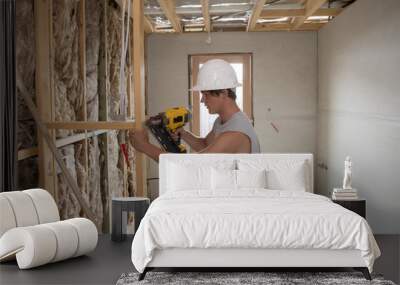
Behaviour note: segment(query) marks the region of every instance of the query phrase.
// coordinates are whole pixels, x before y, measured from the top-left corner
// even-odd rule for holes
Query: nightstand
[[[352,211],[356,213],[364,218],[366,218],[366,200],[364,199],[356,199],[354,200],[332,200],[333,202],[338,204],[347,209]]]
[[[148,208],[150,204],[150,200],[148,198],[140,197],[113,197],[112,200],[112,232],[111,237],[112,241],[121,241],[125,240],[126,236],[126,227],[128,215],[128,212],[134,212],[135,226],[135,231],[137,231],[138,227]]]

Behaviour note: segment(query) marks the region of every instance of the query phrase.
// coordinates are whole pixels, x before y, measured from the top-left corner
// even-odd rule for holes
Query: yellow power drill
[[[178,153],[186,153],[186,149],[185,145],[181,144],[180,139],[176,140],[172,139],[171,133],[174,133],[177,129],[182,127],[189,121],[190,115],[189,111],[184,107],[173,107],[175,108],[170,108],[159,114],[155,116],[151,117],[146,121],[146,125],[158,141],[165,151],[169,152]]]

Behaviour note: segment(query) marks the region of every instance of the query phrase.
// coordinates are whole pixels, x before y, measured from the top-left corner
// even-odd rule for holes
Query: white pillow
[[[273,160],[238,160],[238,168],[241,170],[249,170],[266,169],[267,173],[267,189],[279,190],[306,191],[308,182],[307,181],[306,161],[304,160],[279,159]]]
[[[269,170],[267,173],[268,188],[275,190],[282,190],[301,191],[305,192],[307,187],[306,188],[306,183],[305,166],[304,161],[300,163],[292,163],[286,167],[282,167]]]
[[[260,170],[236,170],[236,174],[237,188],[267,188],[267,171],[264,169]]]
[[[170,162],[168,172],[168,183],[167,187],[168,191],[181,191],[197,189],[211,189],[211,176],[210,174],[211,170],[211,166],[189,166],[172,163]]]
[[[220,169],[212,168],[211,175],[212,186],[211,186],[213,190],[224,189],[232,190],[236,190],[236,170],[224,169]]]

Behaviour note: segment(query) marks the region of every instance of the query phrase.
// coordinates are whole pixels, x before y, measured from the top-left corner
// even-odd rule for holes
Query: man
[[[260,153],[260,148],[258,138],[250,121],[246,115],[240,110],[235,101],[236,97],[235,88],[241,85],[237,80],[235,72],[229,63],[220,59],[214,59],[206,62],[200,69],[196,86],[191,90],[202,92],[201,102],[205,104],[210,114],[218,114],[219,116],[216,120],[210,133],[204,138],[198,137],[183,129],[179,129],[174,136],[177,137],[179,133],[181,138],[194,150],[200,153]],[[136,150],[144,153],[153,159],[157,161],[160,154],[166,152],[161,149],[149,143],[147,132],[144,130],[139,131],[135,131],[131,136],[132,143]]]

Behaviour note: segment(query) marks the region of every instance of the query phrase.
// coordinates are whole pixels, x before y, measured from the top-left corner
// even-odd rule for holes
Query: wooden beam
[[[50,122],[46,123],[46,126],[51,129],[61,129],[84,130],[131,130],[135,129],[135,121],[96,121],[98,122],[92,121],[69,121],[67,122],[57,121],[55,122]]]
[[[86,9],[85,8],[86,0],[80,0],[79,13],[79,64],[80,78],[82,81],[82,95],[83,101],[82,112],[80,115],[80,119],[86,121],[87,119],[87,113],[86,82],[86,24],[85,13]]]
[[[297,29],[301,26],[308,17],[313,15],[327,0],[308,0],[304,5],[305,9],[305,13],[304,16],[297,17],[294,21],[292,25],[292,29],[296,30]]]
[[[79,116],[80,120],[87,121],[87,98],[86,89],[87,85],[86,76],[86,0],[80,0],[79,13],[79,52],[80,74],[80,78],[82,81],[82,95],[83,99],[82,114]],[[87,130],[84,131],[85,136],[83,144],[84,167],[87,174],[89,167],[88,155],[89,151],[88,149]],[[83,191],[87,192],[89,186],[89,180],[86,175],[85,188]]]
[[[144,50],[144,45],[143,8],[144,10],[143,0],[137,0],[133,6],[134,24],[134,43],[133,50],[134,58],[133,56],[134,77],[135,121],[135,129],[142,129],[145,118],[145,73]],[[147,196],[147,185],[146,162],[145,156],[141,152],[136,152],[135,159],[136,167],[136,196]]]
[[[175,31],[175,32],[180,33],[182,32],[182,26],[181,28],[180,18],[177,16],[175,6],[175,0],[158,0],[158,2],[165,15],[170,22]]]
[[[257,24],[257,25],[254,30],[255,32],[276,31],[311,31],[320,29],[325,23],[306,23],[297,28],[297,29],[293,30],[293,26],[290,24],[285,23],[283,24]]]
[[[317,16],[330,16],[334,17],[339,15],[344,9],[342,8],[326,8],[324,9],[319,9],[312,15]]]
[[[259,18],[266,18],[285,17],[295,17],[304,16],[305,14],[305,9],[264,9],[260,14]]]
[[[108,16],[107,18],[108,10],[108,0],[101,0],[100,3],[101,12],[100,21],[100,37],[99,60],[99,68],[98,72],[99,84],[98,88],[99,98],[99,121],[108,121],[108,99],[109,85],[108,66],[109,66],[107,54],[108,46],[108,35],[107,28]],[[103,203],[103,233],[110,233],[110,204],[111,195],[110,197],[109,172],[109,152],[108,147],[109,137],[108,133],[99,136],[100,160],[100,166],[101,170],[100,177],[100,186]]]
[[[150,33],[154,32],[154,28],[152,22],[149,18],[150,17],[144,16],[144,27],[145,33]]]
[[[133,21],[134,20],[130,21],[129,30],[130,35],[129,40],[129,66],[128,73],[129,71],[128,82],[128,118],[133,120],[134,116],[134,89],[133,80],[134,62],[133,58],[134,42],[134,26]],[[133,14],[133,10],[134,2],[131,6],[131,14]]]
[[[96,131],[88,132],[87,134],[83,133],[70,136],[56,140],[55,144],[57,148],[63,147],[80,141],[86,139],[84,138],[89,138],[97,136],[103,134],[107,132],[107,130],[100,130]],[[38,155],[38,147],[30,147],[32,148],[22,149],[18,151],[18,160],[21,160]]]
[[[202,10],[202,12],[205,30],[207,32],[211,32],[210,14],[209,13],[209,0],[201,0]]]
[[[26,159],[30,157],[37,156],[38,154],[38,147],[30,147],[32,148],[23,149],[18,151],[18,161]]]
[[[35,26],[35,32],[36,38],[35,42],[36,64],[35,80],[36,102],[40,115],[40,120],[45,121],[51,121],[55,119],[53,95],[53,51],[52,29],[53,25],[52,18],[52,0],[34,0]],[[38,161],[39,171],[39,186],[47,190],[58,202],[56,190],[57,177],[55,171],[55,166],[54,157],[41,132],[37,132],[38,142],[38,149],[39,157]],[[54,141],[54,133],[50,134]]]
[[[306,10],[304,9],[266,9],[261,12],[260,17],[261,18],[270,18],[289,17],[296,17],[305,16]],[[324,9],[319,9],[312,15],[317,16],[333,16],[333,17],[338,15],[344,10],[341,8],[326,8]]]
[[[251,14],[249,18],[247,27],[247,31],[252,31],[255,27],[257,23],[257,21],[264,7],[266,0],[257,0],[252,10]]]

